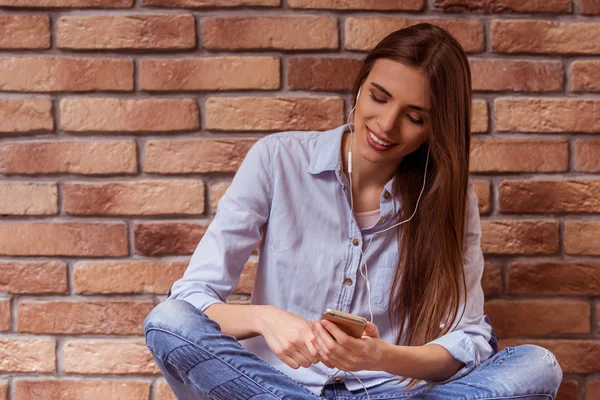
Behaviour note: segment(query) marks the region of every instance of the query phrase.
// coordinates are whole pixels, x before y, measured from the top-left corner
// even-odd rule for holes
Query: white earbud
[[[352,170],[352,146],[353,136],[353,132],[351,132],[351,141],[347,159],[348,161],[348,174],[351,174]],[[356,97],[355,105],[351,112],[352,113],[355,109],[358,103],[359,98],[361,90],[360,86]]]

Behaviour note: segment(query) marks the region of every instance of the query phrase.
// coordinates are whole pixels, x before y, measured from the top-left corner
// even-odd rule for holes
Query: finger
[[[318,344],[319,344],[321,357],[328,361],[333,359],[331,358],[335,358],[336,352],[341,346],[337,343],[324,327],[318,322],[315,320],[313,326]]]
[[[353,338],[345,333],[338,327],[335,324],[325,320],[322,320],[321,323],[322,327],[334,338],[337,343],[346,349],[350,350],[352,349],[347,346],[350,345]]]
[[[374,337],[379,338],[379,333],[378,329],[376,325],[370,322],[367,322],[367,324],[365,328],[365,330],[362,336]]]
[[[312,331],[306,334],[305,337],[306,354],[303,355],[312,362],[310,363],[317,364],[320,360],[319,353],[317,349],[318,345],[315,340],[314,345],[312,342],[315,337]]]
[[[298,369],[300,365],[299,364],[298,362],[291,357],[287,355],[282,355],[284,356],[279,357],[283,362],[289,366],[294,369]]]
[[[310,360],[301,352],[300,351],[296,351],[291,355],[294,360],[301,366],[307,368],[312,364]]]

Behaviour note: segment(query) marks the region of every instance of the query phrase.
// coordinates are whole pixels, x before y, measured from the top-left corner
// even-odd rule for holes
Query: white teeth
[[[376,137],[371,131],[369,131],[370,137],[377,143],[383,146],[390,146],[393,144],[391,143],[385,142]]]

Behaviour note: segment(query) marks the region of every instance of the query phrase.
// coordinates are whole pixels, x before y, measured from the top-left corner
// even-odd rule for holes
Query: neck
[[[353,195],[361,192],[373,190],[381,191],[385,185],[396,173],[397,165],[385,165],[375,164],[367,160],[362,157],[358,148],[356,136],[352,142],[352,183]],[[350,148],[351,134],[344,134],[342,138],[342,157],[344,172],[347,172],[348,159],[348,149]]]

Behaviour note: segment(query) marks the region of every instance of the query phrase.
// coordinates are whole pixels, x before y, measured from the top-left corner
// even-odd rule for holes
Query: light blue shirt
[[[348,194],[348,181],[342,171],[341,143],[342,135],[349,131],[347,124],[328,131],[296,131],[275,133],[262,138],[251,148],[219,203],[215,217],[194,252],[184,276],[173,284],[169,297],[185,300],[203,311],[213,303],[222,303],[235,287],[254,246],[261,238],[256,280],[250,304],[272,305],[297,314],[308,320],[320,318],[324,309],[332,308],[370,318],[367,285],[359,270],[362,254],[373,234],[396,223],[401,204],[392,194],[393,177],[386,185],[380,196],[380,220],[375,226],[361,230],[351,211]],[[462,377],[496,352],[495,339],[489,321],[484,314],[484,297],[481,284],[484,262],[480,244],[481,233],[477,198],[472,184],[468,185],[466,249],[464,264],[468,293],[464,316],[449,333],[431,342],[442,346],[466,366],[445,382]],[[375,236],[366,254],[371,291],[373,318],[383,340],[394,343],[398,329],[390,325],[387,313],[389,294],[398,258],[397,227]],[[271,365],[318,394],[326,382],[337,370],[328,368],[321,363],[295,370],[283,363],[270,349],[262,336],[240,341],[242,345]],[[355,374],[369,387],[398,377],[382,371],[362,371]],[[357,390],[363,387],[351,374],[342,372],[337,375],[342,377],[348,389]]]

